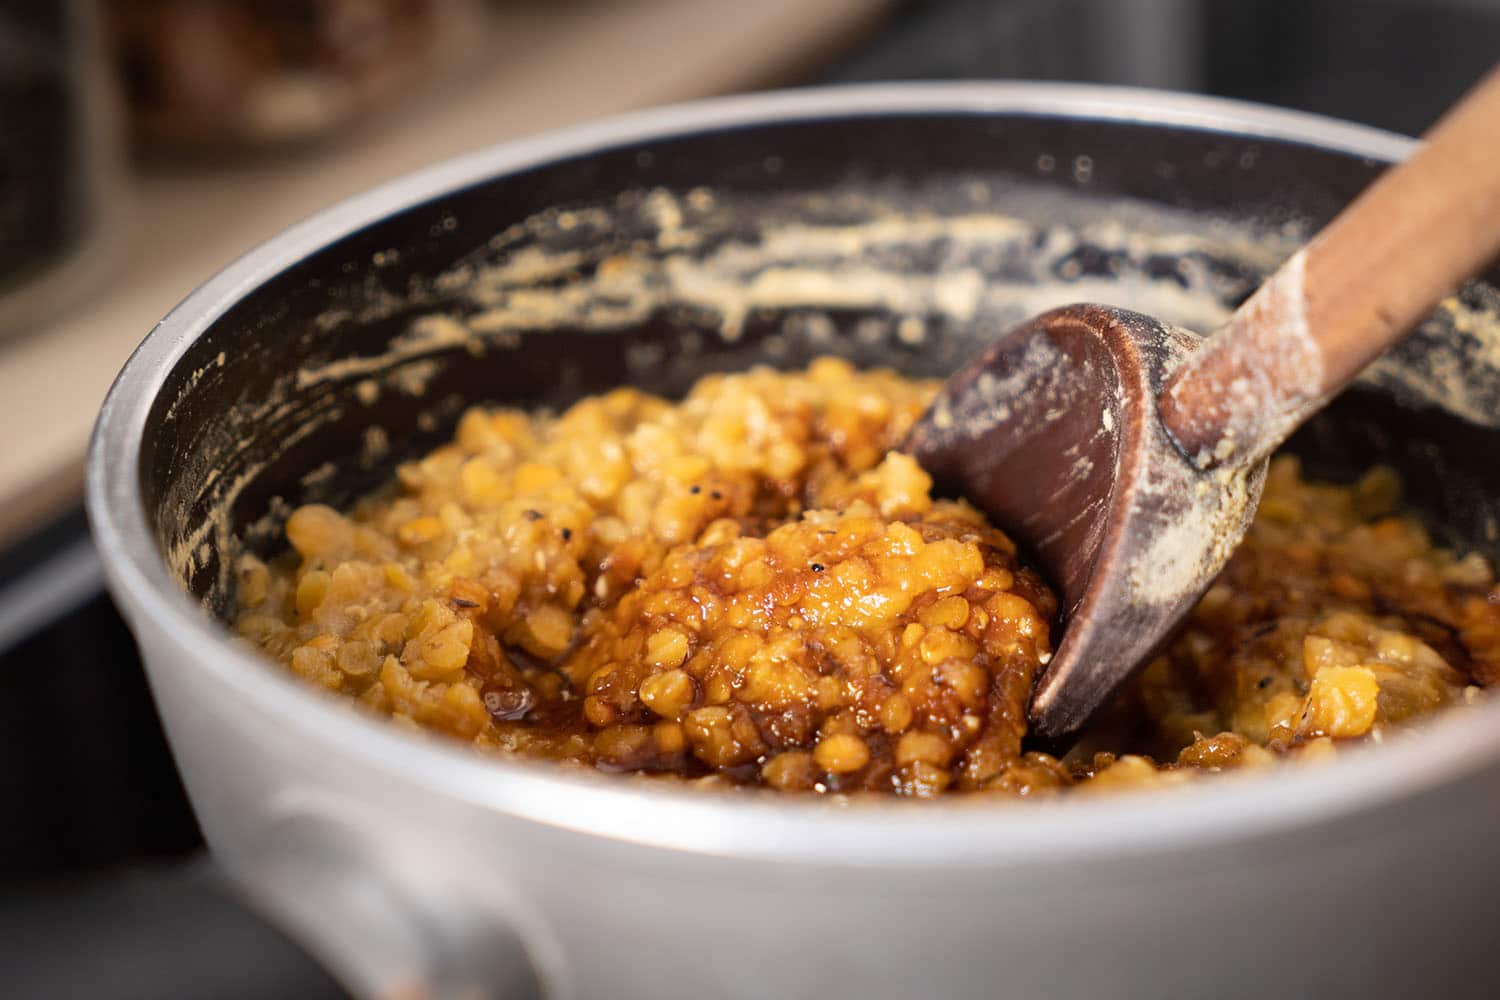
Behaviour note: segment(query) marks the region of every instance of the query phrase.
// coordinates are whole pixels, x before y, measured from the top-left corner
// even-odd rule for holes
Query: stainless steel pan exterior
[[[360,996],[745,997],[1135,997],[1403,995],[1419,991],[1492,996],[1500,875],[1493,848],[1500,825],[1500,705],[1456,712],[1418,735],[1320,766],[1207,781],[1193,788],[1037,803],[830,803],[668,788],[519,761],[495,761],[382,724],[308,691],[240,645],[187,593],[164,561],[144,461],[168,378],[218,320],[267,281],[375,221],[449,193],[609,147],[776,122],[898,114],[1038,117],[1073,122],[1149,123],[1299,144],[1381,162],[1405,155],[1406,140],[1327,120],[1212,100],[1079,87],[982,84],[885,86],[735,98],[651,112],[489,150],[410,177],[330,210],[247,255],[196,291],[152,332],[127,365],[105,403],[89,458],[88,504],[113,593],[138,637],[175,754],[213,853],[261,907],[285,924]]]

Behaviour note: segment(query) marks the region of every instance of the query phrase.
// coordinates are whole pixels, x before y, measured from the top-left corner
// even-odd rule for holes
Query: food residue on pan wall
[[[1365,371],[1360,380],[1384,388],[1417,405],[1442,408],[1482,427],[1500,427],[1500,393],[1495,387],[1500,381],[1500,290],[1482,282],[1469,282],[1460,293],[1442,300],[1434,314],[1409,341],[1399,344]]]
[[[617,332],[657,315],[681,329],[682,356],[695,356],[706,335],[733,341],[751,316],[778,315],[780,331],[754,345],[770,361],[799,346],[838,350],[841,326],[829,318],[869,313],[852,321],[853,344],[947,349],[955,362],[995,330],[1036,312],[1071,301],[1103,300],[1203,332],[1224,322],[1235,303],[1307,235],[1296,223],[1264,227],[1122,200],[975,178],[921,189],[896,188],[756,196],[696,189],[680,196],[663,190],[625,192],[610,203],[545,210],[507,228],[447,272],[394,294],[373,273],[351,276],[348,289],[302,333],[300,363],[257,399],[239,399],[190,458],[205,474],[179,476],[172,502],[187,527],[164,540],[173,570],[188,579],[199,569],[202,543],[230,552],[234,544],[230,513],[247,483],[296,442],[369,407],[386,391],[422,394],[453,357],[514,349],[523,333],[546,330]],[[1482,349],[1445,361],[1438,351],[1418,374],[1384,364],[1371,377],[1427,399],[1442,396],[1469,418],[1500,425],[1500,405],[1486,408],[1471,369],[1476,360],[1500,367],[1500,310],[1468,306],[1460,318]],[[323,345],[350,325],[385,319],[428,303],[432,310],[371,354],[331,356]],[[644,345],[627,353],[627,379],[648,378],[666,358]],[[378,463],[392,442],[367,440],[359,458]],[[423,416],[432,428],[457,411],[448,401]],[[227,559],[218,566],[218,594],[229,584]],[[275,532],[267,521],[253,535],[263,541]],[[191,379],[172,406],[196,390]]]

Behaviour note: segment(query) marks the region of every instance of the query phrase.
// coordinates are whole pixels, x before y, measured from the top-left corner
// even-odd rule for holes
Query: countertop
[[[494,5],[486,16],[494,19],[476,65],[372,121],[319,145],[243,162],[137,170],[124,186],[111,268],[94,292],[52,322],[0,345],[0,545],[7,544],[74,505],[81,494],[83,455],[99,402],[130,351],[178,300],[222,266],[290,224],[336,201],[421,166],[491,143],[633,108],[782,83],[874,25],[886,4],[877,0],[556,0],[547,3]]]

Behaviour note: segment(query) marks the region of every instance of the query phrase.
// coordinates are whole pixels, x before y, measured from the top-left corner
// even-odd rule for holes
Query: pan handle
[[[268,843],[228,872],[256,909],[305,948],[353,995],[368,1000],[478,1000],[539,1000],[546,992],[530,951],[507,917],[478,902],[474,893],[385,862],[360,844],[362,839],[344,824],[316,815],[285,816]]]
[[[459,892],[401,890],[388,873],[305,828],[280,834],[273,850],[231,876],[206,859],[171,866],[131,869],[78,884],[0,898],[0,968],[5,969],[5,995],[28,997],[89,997],[101,1000],[152,1000],[159,997],[212,997],[216,1000],[246,1000],[273,995],[332,999],[350,995],[367,1000],[535,999],[544,995],[541,980],[520,937],[495,915],[482,913]]]

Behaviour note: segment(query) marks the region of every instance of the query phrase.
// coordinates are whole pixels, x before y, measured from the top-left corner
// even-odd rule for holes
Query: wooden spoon
[[[1444,294],[1500,252],[1500,72],[1497,67],[1435,126],[1413,158],[1387,171],[1313,240],[1284,263],[1221,329],[1205,340],[1135,312],[1098,305],[1073,305],[1045,313],[1010,331],[947,383],[906,444],[943,490],[967,497],[1027,546],[1062,592],[1063,639],[1035,687],[1029,711],[1034,732],[1054,741],[1075,732],[1124,680],[1158,650],[1222,568],[1253,518],[1269,454],[1368,364],[1428,313]]]

